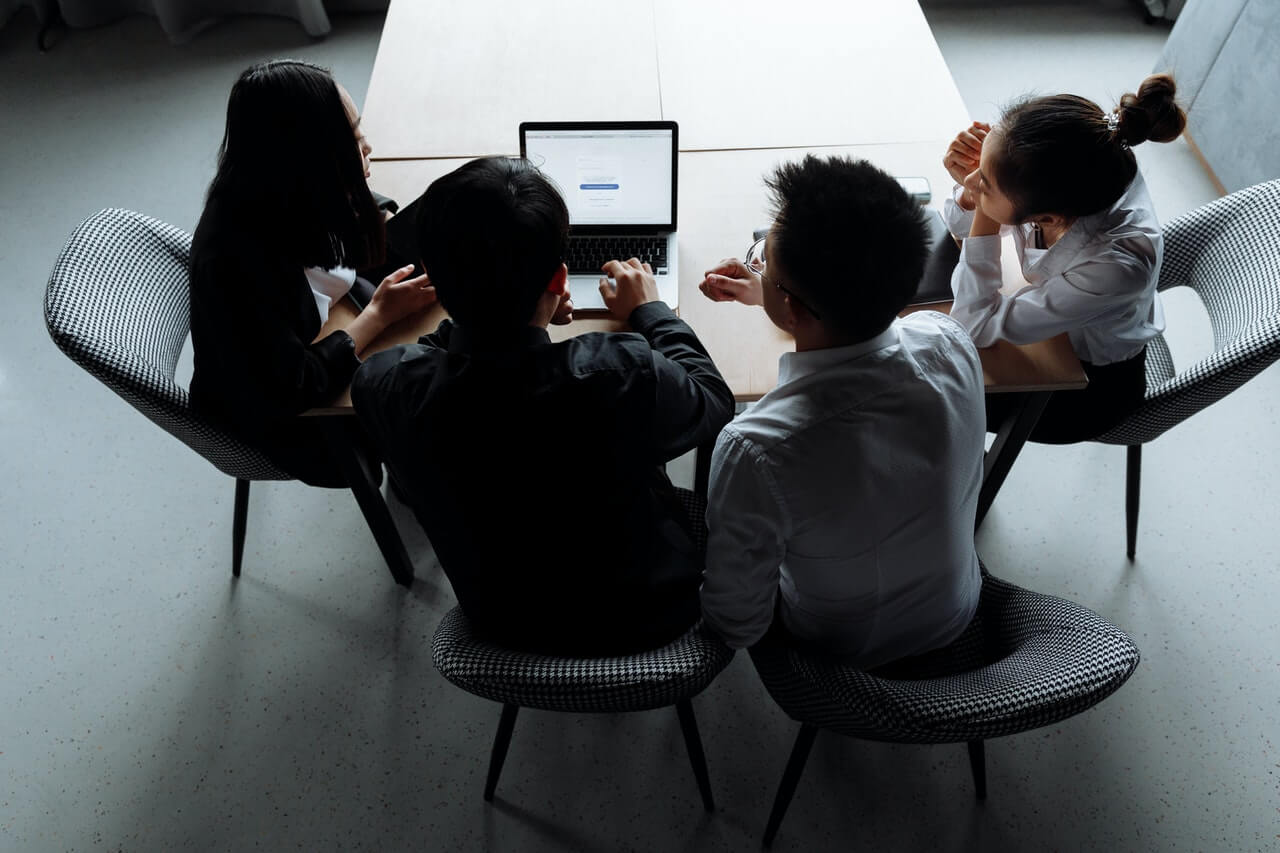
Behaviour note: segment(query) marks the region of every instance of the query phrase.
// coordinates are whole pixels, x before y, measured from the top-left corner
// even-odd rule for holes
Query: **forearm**
[[[344,330],[351,338],[354,344],[355,352],[359,355],[384,331],[388,323],[375,304],[371,304],[358,314]]]
[[[991,346],[999,336],[999,327],[996,321],[1002,299],[1001,241],[998,236],[987,235],[964,240],[960,257],[952,276],[952,290],[955,297],[950,316],[966,330],[978,347]]]
[[[654,361],[656,388],[654,435],[660,458],[667,459],[712,440],[733,416],[734,402],[732,394],[703,346],[691,329],[662,303],[649,303],[634,310],[630,319],[633,329],[645,337],[655,352]]]

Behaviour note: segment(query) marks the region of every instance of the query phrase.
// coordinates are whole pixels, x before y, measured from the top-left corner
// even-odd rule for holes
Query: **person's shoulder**
[[[248,269],[267,265],[276,259],[272,250],[274,244],[268,235],[253,227],[226,202],[215,197],[209,197],[193,232],[191,251],[191,263],[193,267],[230,262]]]
[[[910,314],[898,320],[900,338],[909,346],[935,347],[942,344],[958,347],[976,358],[977,350],[969,334],[960,323],[948,315],[935,310],[922,310]]]

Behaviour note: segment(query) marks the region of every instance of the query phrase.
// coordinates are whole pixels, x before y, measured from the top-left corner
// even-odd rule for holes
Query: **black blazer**
[[[190,260],[191,294],[190,306],[194,369],[190,392],[193,407],[245,441],[262,449],[287,471],[308,481],[308,458],[324,454],[323,445],[296,417],[302,410],[328,403],[346,387],[359,364],[351,337],[339,330],[312,344],[321,327],[319,313],[301,264],[286,259],[268,234],[249,226],[216,199],[210,199],[195,231]]]

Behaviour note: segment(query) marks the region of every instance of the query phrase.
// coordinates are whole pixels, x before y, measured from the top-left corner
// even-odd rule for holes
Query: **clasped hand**
[[[983,143],[991,128],[989,124],[975,121],[969,128],[961,131],[949,145],[944,156],[943,164],[949,174],[957,184],[963,186],[968,175],[979,168]],[[962,191],[959,203],[965,210],[973,210],[976,202],[967,188]]]
[[[734,257],[723,260],[706,272],[699,288],[704,295],[716,302],[736,301],[749,305],[763,305],[762,282],[761,274]]]

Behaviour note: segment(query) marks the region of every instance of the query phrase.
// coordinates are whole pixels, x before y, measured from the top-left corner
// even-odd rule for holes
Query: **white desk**
[[[770,0],[547,0],[533,4],[498,0],[394,0],[388,11],[364,107],[364,126],[378,160],[516,154],[518,123],[525,120],[677,120],[683,150],[933,142],[943,144],[968,122],[965,108],[918,4],[912,0],[794,0],[785,4]]]

